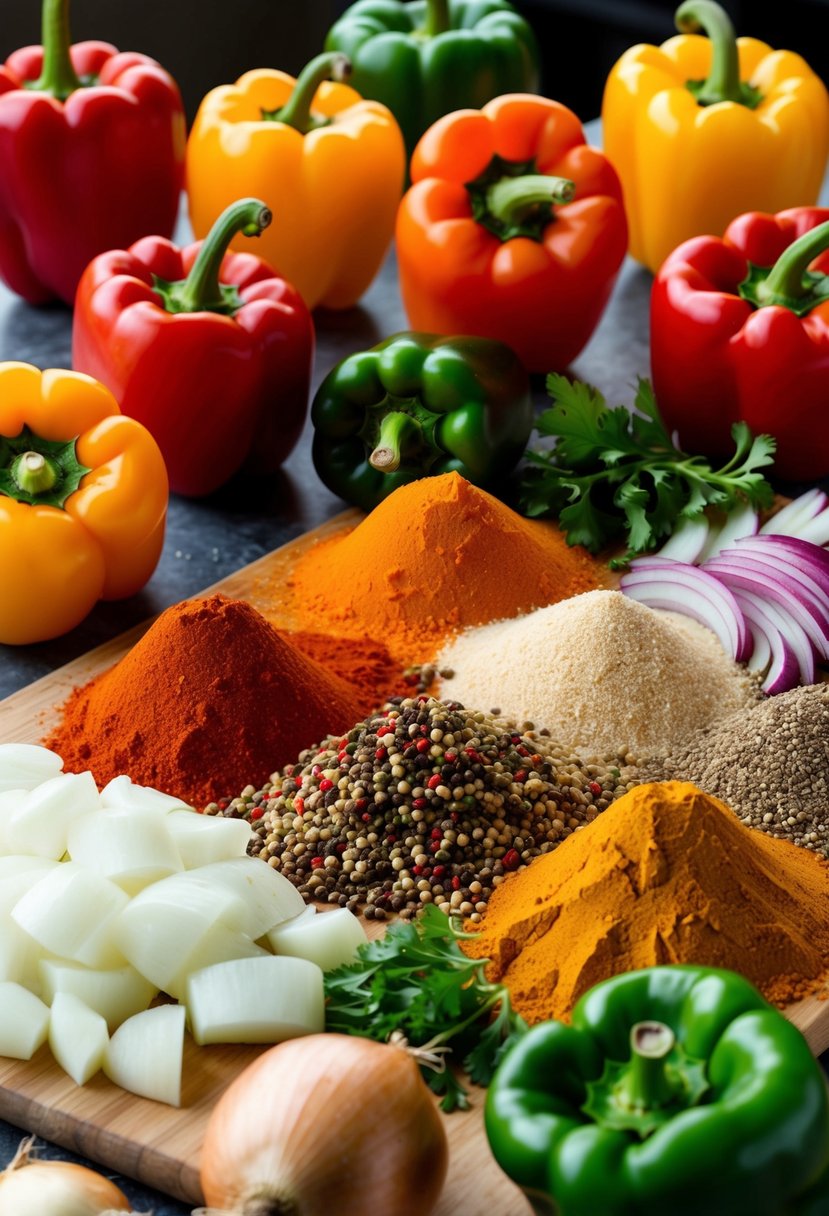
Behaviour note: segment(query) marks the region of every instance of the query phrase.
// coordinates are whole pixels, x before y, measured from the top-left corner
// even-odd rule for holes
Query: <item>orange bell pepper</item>
[[[412,185],[400,205],[397,226],[397,251],[402,295],[411,329],[447,335],[464,334],[499,340],[512,347],[530,371],[563,370],[586,344],[602,314],[627,248],[627,229],[619,182],[613,166],[600,151],[587,145],[577,116],[560,103],[531,95],[513,94],[497,98],[478,110],[460,110],[437,121],[420,140],[411,162]]]
[[[336,309],[352,306],[371,283],[391,242],[405,174],[405,152],[402,134],[390,110],[376,101],[363,101],[358,93],[341,81],[351,68],[345,56],[331,52],[311,61],[297,80],[283,72],[267,69],[249,71],[234,85],[216,87],[202,100],[187,146],[187,175],[191,222],[196,236],[203,239],[224,209],[244,195],[261,198],[278,218],[259,239],[262,258],[297,288],[310,309],[319,304]]]
[[[69,370],[40,370],[26,363],[0,362],[0,569],[3,573],[3,589],[0,595],[0,643],[23,644],[61,636],[81,622],[99,599],[119,599],[136,593],[149,579],[159,559],[164,536],[168,491],[166,468],[157,444],[143,425],[121,414],[113,395],[93,378]]]

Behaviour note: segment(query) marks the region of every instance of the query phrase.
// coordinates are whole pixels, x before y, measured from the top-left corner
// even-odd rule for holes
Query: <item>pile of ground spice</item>
[[[643,780],[682,779],[692,781],[704,790],[722,799],[739,815],[743,823],[806,848],[829,854],[829,685],[822,684],[795,689],[766,699],[746,712],[735,714],[696,734],[669,757],[649,764],[642,773]]]
[[[568,1019],[576,1000],[596,983],[620,973],[663,963],[689,963],[735,969],[755,984],[769,1000],[782,1006],[817,989],[829,966],[829,865],[816,855],[745,828],[727,806],[686,782],[639,785],[555,851],[501,884],[489,904],[478,936],[461,944],[470,957],[492,959],[486,973],[507,985],[515,1008],[532,1024],[549,1018]]]
[[[439,685],[441,693],[549,729],[552,735],[584,755],[622,748],[641,757],[663,754],[697,730],[757,700],[757,684],[727,656],[714,633],[689,618],[656,611],[613,590],[595,590],[516,618],[464,632],[441,650],[435,663],[454,674]]]
[[[489,494],[454,473],[419,480],[396,490],[356,527],[321,542],[300,559],[288,583],[292,609],[305,629],[380,640],[394,656],[412,664],[431,659],[442,640],[459,629],[516,615],[598,586],[603,570],[582,547],[569,548],[561,532],[551,523],[526,520]],[[257,589],[264,612],[269,593],[275,601],[285,597],[283,581],[269,590],[263,585]]]
[[[63,757],[67,771],[91,770],[100,786],[121,773],[128,773],[135,782],[157,788],[199,806],[253,778],[258,781],[333,729],[347,727],[363,709],[355,692],[321,665],[303,655],[247,603],[217,595],[201,600],[185,601],[166,610],[120,663],[71,695],[64,708],[61,722],[45,743]]]
[[[307,900],[324,900],[357,910],[364,904],[368,918],[385,919],[389,912],[411,917],[428,902],[478,921],[492,890],[510,873],[552,849],[628,790],[632,777],[613,757],[587,765],[542,734],[522,733],[485,715],[423,696],[398,700],[341,736],[331,738],[273,777],[260,791],[250,784],[239,797],[208,806],[205,812],[249,819],[256,833],[249,851],[269,862],[293,882]]]

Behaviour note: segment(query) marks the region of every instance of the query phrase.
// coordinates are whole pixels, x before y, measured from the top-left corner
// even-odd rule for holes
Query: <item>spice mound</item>
[[[585,755],[624,747],[640,757],[661,754],[696,730],[756,700],[758,694],[755,682],[727,656],[714,634],[691,619],[653,610],[613,590],[595,590],[517,618],[468,631],[443,648],[435,665],[454,674],[440,685],[443,693],[469,703],[495,709],[518,721],[548,728],[553,736]]]
[[[829,865],[814,854],[745,828],[727,806],[688,783],[668,782],[637,786],[585,829],[520,874],[509,877],[493,895],[477,937],[462,944],[469,956],[492,959],[487,976],[507,985],[515,1008],[530,1022],[567,1018],[579,997],[597,983],[619,973],[665,963],[694,963],[740,971],[770,1000],[783,1006],[817,988],[829,965]]]
[[[308,900],[322,900],[358,910],[364,902],[366,917],[384,920],[389,912],[411,917],[428,902],[479,921],[491,892],[507,874],[553,848],[629,789],[630,775],[613,758],[586,764],[542,734],[521,734],[504,722],[454,704],[421,697],[395,701],[342,736],[332,737],[277,774],[256,794],[251,786],[228,805],[209,805],[205,812],[249,819],[256,834],[248,850],[282,871]]]
[[[63,757],[67,771],[91,770],[100,786],[121,773],[128,773],[136,783],[149,785],[199,805],[250,780],[263,781],[269,772],[339,725],[344,728],[361,712],[349,686],[303,655],[248,604],[217,595],[201,600],[185,601],[166,610],[120,663],[71,695],[64,708],[62,721],[46,743]]]
[[[772,697],[742,713],[729,716],[707,730],[698,732],[668,758],[650,763],[642,773],[643,780],[681,779],[694,781],[700,788],[726,801],[747,825],[813,850],[829,854],[829,684],[800,687]]]
[[[416,481],[395,491],[353,530],[320,543],[299,561],[290,584],[304,628],[381,639],[394,655],[414,664],[432,658],[439,643],[458,629],[516,615],[598,586],[603,570],[581,547],[570,549],[555,525],[524,519],[492,496],[470,484],[455,472]]]

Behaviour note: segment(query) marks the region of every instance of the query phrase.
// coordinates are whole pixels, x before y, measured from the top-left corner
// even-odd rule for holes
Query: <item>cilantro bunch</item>
[[[547,390],[554,404],[539,416],[536,427],[541,435],[555,437],[558,442],[551,451],[529,451],[520,489],[519,508],[528,516],[556,515],[570,545],[581,544],[594,553],[623,539],[628,552],[610,563],[614,567],[626,565],[633,556],[651,549],[674,531],[680,520],[699,516],[710,505],[727,513],[745,499],[754,507],[771,506],[773,488],[758,470],[772,463],[776,442],[770,435],[753,436],[744,421],[731,427],[736,450],[727,464],[715,470],[705,456],[686,454],[675,447],[661,417],[650,382],[640,379],[632,413],[624,406],[609,408],[599,390],[556,373],[547,378]]]
[[[410,1046],[434,1051],[452,1045],[473,1083],[487,1085],[504,1053],[515,1038],[528,1028],[524,1020],[511,1009],[508,991],[502,985],[490,983],[483,973],[488,960],[468,959],[457,942],[473,937],[433,905],[427,905],[418,921],[392,923],[383,938],[358,947],[358,961],[325,973],[326,1030],[386,1041],[401,1032]],[[442,1069],[421,1065],[425,1079],[434,1092],[444,1095],[441,1106],[446,1112],[469,1107],[465,1089],[445,1061]]]

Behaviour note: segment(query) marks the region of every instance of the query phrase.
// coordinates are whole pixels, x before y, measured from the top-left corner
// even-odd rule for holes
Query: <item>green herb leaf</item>
[[[554,406],[542,412],[537,421],[538,433],[558,439],[553,450],[527,452],[519,499],[520,509],[530,516],[555,515],[570,544],[581,544],[594,553],[623,538],[628,551],[610,563],[615,569],[624,566],[637,554],[652,549],[673,531],[681,519],[699,516],[709,505],[728,513],[744,502],[759,508],[770,506],[774,490],[759,470],[772,464],[776,443],[770,435],[753,436],[743,421],[731,428],[736,450],[728,463],[716,470],[705,456],[686,454],[675,447],[663,421],[650,382],[640,378],[632,411],[622,406],[609,408],[598,389],[551,373],[546,384]]]
[[[326,973],[325,980],[327,1030],[385,1041],[396,1031],[400,1031],[412,1047],[433,1047],[453,1043],[466,1053],[465,1066],[476,1083],[487,1084],[508,1041],[526,1029],[526,1022],[511,1010],[507,989],[485,979],[486,960],[469,959],[460,948],[459,941],[474,936],[463,932],[459,924],[432,905],[426,907],[419,921],[392,923],[382,939],[358,947],[358,961]],[[435,1092],[444,1095],[442,1106],[446,1111],[468,1106],[465,1089],[449,1067],[439,1072],[421,1064],[427,1082]],[[497,1009],[497,1015],[488,1022],[488,1014]]]

